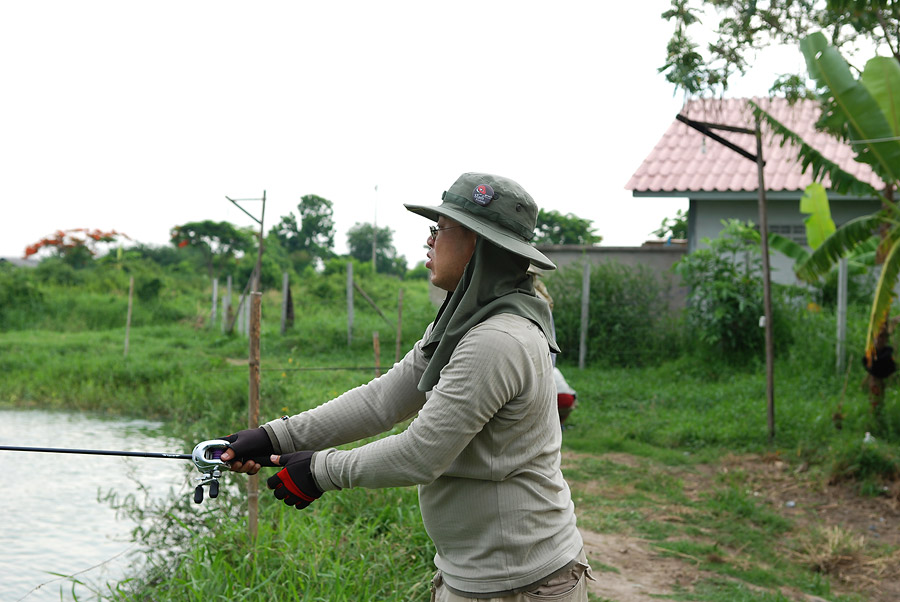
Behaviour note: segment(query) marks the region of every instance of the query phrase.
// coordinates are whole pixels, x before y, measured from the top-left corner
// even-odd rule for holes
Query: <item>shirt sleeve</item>
[[[468,332],[459,342],[448,363],[441,372],[440,379],[414,421],[402,433],[381,439],[352,450],[341,451],[332,449],[317,453],[313,460],[314,477],[322,490],[352,487],[378,488],[430,483],[445,472],[450,465],[491,418],[508,402],[517,397],[526,386],[525,380],[531,371],[522,368],[533,362],[520,342],[507,333],[481,323]]]
[[[280,454],[303,450],[318,450],[351,442],[379,434],[391,429],[396,424],[413,416],[425,403],[425,394],[416,388],[427,363],[422,352],[420,339],[408,353],[385,374],[364,385],[355,388],[315,408],[288,418],[277,419],[263,425],[269,434],[276,452]]]

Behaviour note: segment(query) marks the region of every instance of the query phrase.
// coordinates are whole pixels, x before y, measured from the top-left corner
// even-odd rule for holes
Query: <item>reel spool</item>
[[[192,451],[191,458],[195,466],[202,475],[195,479],[201,482],[196,488],[194,494],[194,502],[200,504],[204,498],[203,485],[209,485],[209,497],[214,498],[218,497],[219,487],[218,479],[222,476],[222,471],[230,469],[228,464],[220,459],[221,455],[231,444],[227,441],[219,439],[199,442]]]

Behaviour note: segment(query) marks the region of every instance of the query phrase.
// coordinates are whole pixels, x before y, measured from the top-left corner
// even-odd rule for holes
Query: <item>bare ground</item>
[[[658,467],[680,478],[688,497],[698,499],[703,492],[715,490],[717,477],[740,470],[754,497],[795,524],[795,538],[776,544],[781,554],[795,562],[829,576],[835,594],[855,594],[873,602],[900,601],[900,484],[896,484],[878,497],[860,497],[848,484],[829,484],[809,475],[804,467],[792,468],[774,456],[727,456],[715,465],[702,465],[688,469]],[[603,534],[582,530],[587,553],[593,564],[595,581],[589,583],[590,591],[599,597],[620,602],[648,602],[666,598],[677,591],[691,591],[696,583],[718,575],[700,569],[698,559],[665,556],[647,540],[622,534]],[[629,466],[641,466],[645,459],[619,453],[602,456],[606,460]],[[789,588],[780,588],[779,593],[792,601],[815,602],[823,599]],[[651,510],[657,517],[677,513],[679,509],[662,506]],[[579,482],[571,486],[595,489],[599,484]],[[578,461],[576,455],[568,455],[566,462]]]

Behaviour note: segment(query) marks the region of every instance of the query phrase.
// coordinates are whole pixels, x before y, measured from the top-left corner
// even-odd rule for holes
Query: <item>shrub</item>
[[[689,330],[699,343],[698,350],[705,355],[718,357],[731,362],[744,361],[753,356],[760,357],[764,348],[764,328],[760,328],[760,317],[764,315],[762,272],[759,234],[750,222],[746,224],[730,219],[718,239],[703,239],[710,247],[697,250],[681,259],[674,268],[689,289],[688,304],[685,314]],[[792,289],[773,285],[772,292],[773,315],[773,330],[779,347],[784,348],[790,341],[790,330],[787,316],[792,300]]]
[[[675,316],[669,311],[665,285],[645,266],[626,266],[616,262],[606,262],[591,267],[586,361],[620,366],[654,364],[681,353]],[[580,339],[582,284],[583,267],[579,265],[569,266],[547,276],[546,285],[554,301],[554,315],[557,339],[564,358],[573,359],[577,357]]]
[[[27,273],[26,269],[3,265],[0,269],[0,330],[5,330],[21,328],[21,323],[29,315],[41,310],[44,303],[44,295]]]
[[[864,438],[857,438],[840,446],[834,453],[829,482],[855,481],[863,495],[877,495],[883,492],[884,483],[900,479],[900,457],[895,447],[872,438],[867,432]]]

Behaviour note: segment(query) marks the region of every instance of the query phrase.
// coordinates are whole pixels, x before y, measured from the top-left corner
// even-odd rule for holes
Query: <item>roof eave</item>
[[[741,201],[758,199],[758,194],[756,190],[750,191],[644,191],[632,190],[632,196],[637,198],[672,197],[688,198],[694,200]],[[765,196],[769,200],[798,200],[803,196],[804,190],[796,190],[794,191],[768,191]],[[829,190],[828,195],[829,200],[852,201],[873,201],[879,199],[872,197],[860,197],[838,194]]]

